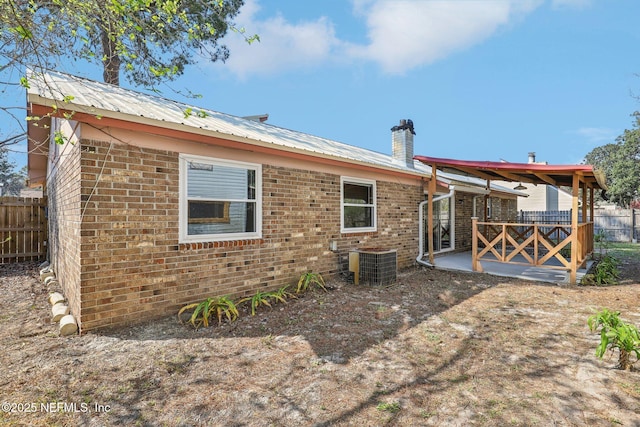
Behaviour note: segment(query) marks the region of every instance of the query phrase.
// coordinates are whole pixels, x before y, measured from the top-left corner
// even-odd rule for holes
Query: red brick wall
[[[312,270],[329,277],[345,269],[344,260],[349,249],[375,246],[397,249],[399,268],[410,266],[417,254],[418,234],[418,205],[422,197],[422,186],[418,180],[415,186],[381,180],[377,181],[378,231],[371,233],[340,234],[340,175],[320,172],[263,165],[263,239],[183,244],[178,244],[178,153],[93,141],[83,141],[82,160],[82,199],[86,205],[82,222],[82,272],[80,285],[82,296],[81,322],[83,330],[120,325],[174,313],[184,304],[219,295],[239,296],[253,293],[258,289],[274,289],[287,284],[295,284],[301,273]],[[338,241],[338,252],[329,250],[331,240]]]

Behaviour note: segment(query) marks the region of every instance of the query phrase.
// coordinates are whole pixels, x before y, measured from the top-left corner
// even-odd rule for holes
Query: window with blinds
[[[180,221],[181,228],[180,233],[182,241],[199,241],[240,239],[261,237],[261,200],[260,196],[261,180],[261,165],[185,155],[180,155],[181,198]]]

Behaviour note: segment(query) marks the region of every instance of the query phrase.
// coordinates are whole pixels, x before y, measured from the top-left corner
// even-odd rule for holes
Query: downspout
[[[423,230],[424,218],[424,205],[428,203],[428,200],[423,200],[419,205],[419,254],[415,261],[418,263],[430,267],[434,267],[434,265],[428,262],[423,260],[424,255],[424,234]],[[450,186],[450,193],[437,197],[433,198],[433,203],[448,198],[453,197],[455,190],[455,186]]]
[[[416,259],[416,262],[425,266],[434,267],[433,265],[423,260],[424,254],[423,246],[424,238],[423,228],[424,220],[424,205],[428,203],[428,200],[423,200],[419,205],[419,254]]]

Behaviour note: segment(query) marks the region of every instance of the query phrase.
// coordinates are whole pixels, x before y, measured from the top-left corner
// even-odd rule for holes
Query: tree
[[[634,119],[634,128],[630,130],[625,130],[623,134],[618,137],[615,144],[608,144],[594,149],[586,155],[585,161],[602,170],[606,176],[608,188],[607,193],[609,200],[623,207],[627,208],[640,198],[640,112],[636,112],[632,115]]]
[[[212,61],[226,61],[230,52],[220,41],[229,30],[241,33],[249,43],[259,39],[257,35],[247,37],[243,29],[235,26],[232,22],[245,0],[0,0],[0,91],[3,99],[23,99],[22,88],[27,86],[26,68],[64,70],[63,64],[85,61],[98,64],[103,70],[104,82],[119,85],[121,72],[133,84],[155,90],[158,84],[174,79],[183,73],[186,66],[195,63],[200,58]],[[0,148],[24,141],[26,134],[24,118],[24,106],[11,106],[0,104],[0,112],[12,119],[15,129],[4,129],[0,136]]]
[[[134,85],[153,87],[163,81],[170,80],[182,74],[186,65],[192,64],[201,56],[211,61],[226,60],[229,55],[228,49],[218,42],[230,28],[243,33],[242,29],[237,29],[229,22],[238,12],[245,0],[46,0],[0,0],[0,55],[6,59],[7,67],[36,67],[56,70],[59,59],[84,60],[100,64],[103,69],[104,82],[119,85],[121,70]],[[252,42],[256,36],[245,39]]]
[[[8,159],[8,149],[0,147],[0,195],[5,196],[12,195],[17,197],[20,193],[21,189],[25,187],[25,181],[26,173],[24,169],[20,172],[15,172],[15,164]]]

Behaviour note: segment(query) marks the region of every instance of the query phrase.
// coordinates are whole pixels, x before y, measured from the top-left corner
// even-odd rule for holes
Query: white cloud
[[[326,15],[313,20],[292,23],[279,13],[264,19],[258,19],[260,8],[259,0],[247,0],[236,20],[250,34],[258,33],[260,41],[249,45],[240,37],[228,36],[225,41],[232,55],[223,68],[242,78],[254,74],[272,74],[285,70],[297,70],[319,66],[331,62],[374,62],[386,73],[401,74],[420,66],[431,63],[483,42],[502,29],[506,28],[543,4],[543,0],[352,0],[354,16],[365,23],[367,31],[365,43],[355,43],[337,38],[333,22]],[[553,6],[577,5],[587,3],[591,0],[551,0]]]
[[[384,71],[391,73],[402,73],[412,68],[444,58],[454,52],[465,49],[486,40],[500,28],[506,26],[514,19],[535,9],[541,2],[533,0],[527,1],[484,0],[480,1],[447,1],[381,0],[365,2],[358,0],[355,4],[355,10],[364,16],[367,22],[369,44],[365,46],[352,46],[351,51],[353,55],[372,60],[380,64]]]
[[[262,21],[255,20],[255,14],[261,9],[257,0],[249,0],[244,5],[236,21],[246,30],[248,35],[257,34],[261,40],[250,45],[246,43],[242,37],[226,37],[225,42],[231,52],[230,58],[224,67],[241,77],[251,74],[269,74],[282,70],[304,68],[319,64],[328,60],[332,52],[341,42],[336,38],[333,25],[327,17],[320,17],[314,21],[291,23],[279,14]]]

